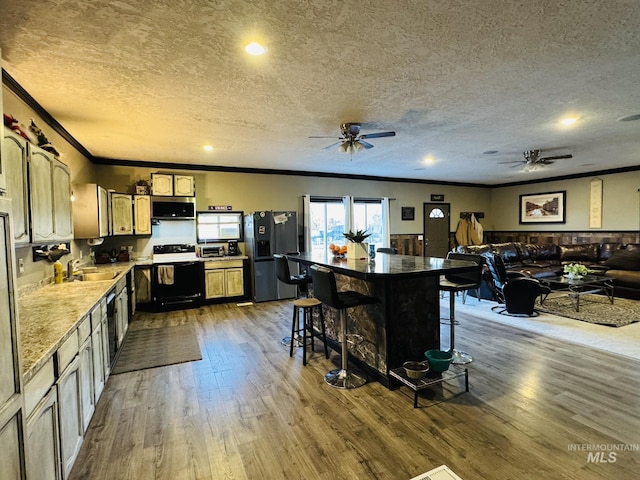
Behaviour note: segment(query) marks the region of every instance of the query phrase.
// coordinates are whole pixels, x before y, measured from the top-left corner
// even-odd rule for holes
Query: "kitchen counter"
[[[109,280],[64,282],[60,284],[51,283],[36,290],[26,291],[18,297],[18,306],[20,321],[20,338],[23,376],[24,382],[28,381],[70,335],[80,322],[123,276],[135,266],[135,262],[122,262],[95,266],[98,272],[119,272],[118,277]]]
[[[349,345],[349,357],[363,370],[387,386],[391,386],[390,370],[400,367],[406,360],[424,360],[424,351],[431,349],[440,349],[440,306],[439,283],[440,276],[446,273],[467,272],[478,267],[474,262],[448,260],[440,258],[382,254],[377,254],[374,262],[367,260],[341,259],[320,254],[304,254],[287,256],[291,261],[298,262],[306,267],[317,264],[331,268],[335,273],[338,290],[353,290],[379,299],[376,304],[358,307],[349,310],[348,332],[363,335],[363,343]],[[326,329],[329,342],[335,351],[340,351],[341,347],[338,337],[340,330],[339,317],[336,310],[324,306]]]

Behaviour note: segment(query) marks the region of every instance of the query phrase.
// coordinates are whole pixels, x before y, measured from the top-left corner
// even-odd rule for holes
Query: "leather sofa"
[[[459,253],[470,253],[483,255],[489,260],[495,254],[500,255],[508,272],[517,272],[525,276],[541,279],[554,276],[562,275],[564,265],[571,263],[580,263],[585,265],[591,270],[595,270],[614,279],[615,295],[622,298],[640,299],[640,244],[628,244],[614,243],[567,245],[541,244],[532,244],[521,242],[500,243],[466,246],[458,246],[453,251]],[[492,299],[491,275],[487,274],[483,280],[489,284],[485,288],[481,288],[482,298]]]

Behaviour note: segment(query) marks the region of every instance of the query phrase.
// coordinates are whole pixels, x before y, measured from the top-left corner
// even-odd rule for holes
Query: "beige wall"
[[[451,204],[452,217],[451,230],[455,229],[460,211],[483,211],[489,213],[491,201],[490,189],[480,188],[429,185],[413,183],[340,179],[300,176],[237,173],[139,168],[113,166],[95,166],[104,187],[126,192],[132,191],[133,182],[140,178],[150,179],[150,174],[156,172],[183,173],[195,176],[197,209],[206,210],[208,205],[231,205],[234,210],[241,210],[247,213],[262,210],[300,210],[301,197],[306,194],[328,196],[389,197],[395,199],[391,203],[391,232],[395,234],[422,233],[422,207],[424,202],[430,202],[430,194],[445,194],[445,202]],[[417,215],[415,221],[401,221],[401,206],[413,206]]]
[[[601,230],[606,231],[639,230],[640,196],[638,189],[640,185],[640,171],[605,175],[597,177],[603,180],[602,229],[589,229],[590,183],[594,177],[540,183],[523,186],[506,187],[493,189],[490,209],[493,213],[489,222],[482,224],[486,230],[510,231],[514,230],[525,231],[578,231]],[[533,194],[566,190],[566,224],[519,224],[519,195],[524,194]]]

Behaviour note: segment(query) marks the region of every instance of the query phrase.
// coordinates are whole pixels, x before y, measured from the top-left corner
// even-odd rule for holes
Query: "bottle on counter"
[[[54,279],[55,283],[63,283],[64,279],[64,275],[62,263],[58,260],[57,259],[54,263]]]

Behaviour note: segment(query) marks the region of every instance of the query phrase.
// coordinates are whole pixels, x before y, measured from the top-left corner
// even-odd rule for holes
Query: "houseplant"
[[[347,245],[347,259],[365,259],[369,257],[368,244],[363,242],[372,234],[365,231],[367,230],[359,230],[354,233],[350,230],[349,232],[342,235],[350,242]]]
[[[578,263],[571,263],[573,264],[568,264],[563,267],[563,271],[568,278],[573,279],[578,279],[583,277],[583,276],[588,274],[588,270],[586,266]]]

